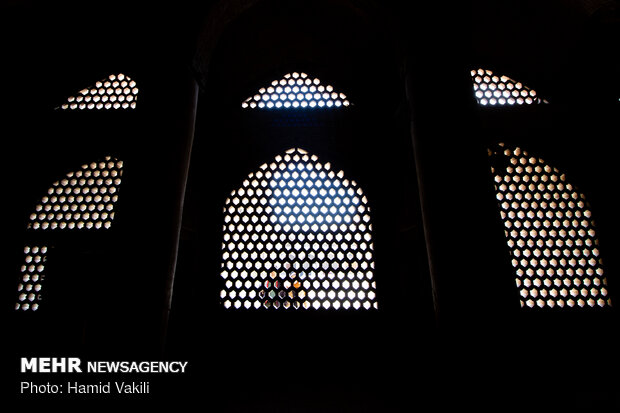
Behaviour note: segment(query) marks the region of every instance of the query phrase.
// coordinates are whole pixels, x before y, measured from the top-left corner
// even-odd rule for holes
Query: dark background
[[[150,377],[152,394],[143,401],[196,401],[206,411],[411,411],[429,406],[440,408],[619,408],[616,310],[522,311],[495,198],[486,149],[498,142],[519,146],[562,170],[591,203],[613,303],[618,283],[616,198],[619,79],[618,43],[620,27],[617,1],[552,0],[443,2],[303,1],[237,0],[217,2],[110,3],[6,1],[0,7],[4,200],[3,204],[2,301],[3,336],[8,346],[3,364],[12,386],[23,378],[17,372],[19,356],[81,356],[85,360],[190,360],[191,371],[182,377]],[[291,147],[301,147],[340,168],[363,188],[372,209],[379,311],[366,312],[223,311],[219,303],[223,202],[251,171]],[[125,166],[113,227],[108,231],[27,232],[28,215],[52,182],[83,164],[109,155],[122,159]],[[353,106],[344,110],[301,115],[243,110],[239,104],[261,87],[291,71],[303,71],[346,93]],[[113,73],[124,73],[136,81],[140,90],[135,111],[55,111],[70,96]],[[479,108],[474,98],[469,70],[481,67],[521,81],[551,103],[529,107]],[[41,312],[14,312],[15,288],[25,243],[52,243]]]

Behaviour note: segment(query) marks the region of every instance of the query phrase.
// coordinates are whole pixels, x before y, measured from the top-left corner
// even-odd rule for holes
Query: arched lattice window
[[[243,108],[275,109],[316,108],[336,108],[344,106],[349,106],[350,104],[345,94],[335,91],[331,85],[323,85],[318,78],[312,78],[305,73],[292,72],[285,75],[282,79],[272,81],[270,86],[259,89],[256,94],[247,98],[242,103]]]
[[[366,309],[377,308],[375,288],[372,231],[368,202],[362,190],[355,181],[347,179],[342,171],[335,172],[329,163],[321,163],[317,157],[301,149],[290,149],[270,162],[260,166],[256,172],[251,173],[238,189],[233,191],[225,203],[222,251],[222,267],[221,274],[224,284],[221,294],[221,302],[225,308],[344,309]]]
[[[500,76],[496,75],[490,70],[479,69],[475,70],[471,70],[471,76],[473,81],[474,93],[479,105],[486,106],[509,105],[527,105],[545,103],[549,103],[545,100],[540,98],[536,91],[506,76]]]
[[[579,192],[558,169],[519,148],[509,148],[501,143],[495,150],[489,151],[491,159],[497,197],[516,276],[515,280],[521,299],[521,307],[562,307],[605,307],[611,305],[599,249],[592,213],[583,193]]]
[[[118,199],[118,191],[121,181],[123,162],[108,156],[104,160],[82,165],[79,170],[69,173],[62,179],[53,183],[45,195],[36,206],[34,212],[29,216],[30,222],[27,228],[36,230],[75,229],[91,229],[110,228],[114,217],[114,206]]]
[[[118,192],[121,182],[123,162],[109,156],[102,160],[82,165],[77,171],[68,173],[65,177],[53,183],[29,216],[28,231],[99,230],[110,229],[115,216],[114,207],[118,200]],[[24,247],[24,262],[21,266],[21,272],[18,284],[18,294],[15,310],[31,311],[36,311],[40,308],[41,293],[45,277],[45,266],[49,253],[49,245],[41,245],[33,243]]]
[[[82,89],[73,96],[70,96],[65,103],[59,107],[63,110],[77,110],[126,109],[135,109],[137,104],[138,89],[135,81],[128,76],[122,74],[113,74],[89,87]]]

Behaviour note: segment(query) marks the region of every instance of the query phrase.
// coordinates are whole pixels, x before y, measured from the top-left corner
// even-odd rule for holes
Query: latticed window
[[[53,183],[29,216],[27,230],[31,233],[53,233],[71,230],[76,231],[103,230],[111,228],[115,215],[114,207],[118,200],[118,195],[123,169],[123,161],[108,156],[101,160],[86,164]],[[59,108],[64,110],[136,109],[138,90],[136,82],[127,75],[121,73],[110,75],[104,79],[70,97]],[[53,237],[46,236],[46,242],[29,242],[24,248],[24,259],[18,284],[18,294],[15,310],[36,311],[40,308],[41,293],[45,276],[45,266],[51,249],[54,245]]]
[[[14,310],[21,310],[25,311],[29,310],[34,311],[38,310],[41,297],[41,291],[45,278],[45,267],[47,259],[47,246],[26,246],[24,249],[24,262],[21,267],[21,273],[17,288],[18,295]]]
[[[540,158],[535,157],[518,147],[509,148],[502,144],[489,152],[492,163],[497,198],[515,273],[515,282],[520,296],[521,307],[553,308],[604,307],[611,305],[592,213],[584,195],[566,179],[566,175]]]
[[[243,101],[242,106],[244,108],[274,109],[317,108],[336,108],[351,105],[345,94],[335,91],[331,85],[323,85],[318,78],[312,78],[305,73],[292,72],[285,75],[282,79],[272,81],[270,86],[259,89],[257,93]]]
[[[69,173],[63,178],[53,183],[29,216],[27,230],[34,231],[95,230],[110,228],[115,216],[114,207],[118,200],[118,192],[121,182],[123,162],[115,158],[108,156],[102,160],[82,165],[78,170]],[[18,294],[15,310],[34,311],[39,309],[45,277],[45,267],[49,253],[48,246],[31,244],[24,247],[25,261],[21,267],[21,272],[17,290]]]
[[[534,104],[547,103],[547,101],[539,97],[536,91],[506,76],[501,76],[494,74],[491,70],[478,69],[476,70],[471,70],[471,76],[473,81],[474,93],[479,105],[485,106],[508,105],[529,105]]]
[[[121,109],[135,109],[137,104],[137,97],[139,90],[137,87],[136,82],[129,77],[121,73],[122,74],[113,74],[89,87],[82,89],[74,95],[69,97],[66,102],[59,107],[63,110],[82,110]]]
[[[54,182],[29,218],[28,228],[36,230],[75,229],[91,229],[110,228],[114,217],[114,206],[118,199],[118,191],[121,181],[123,162],[107,156],[104,160],[82,165],[78,171],[68,173],[62,180]]]
[[[224,308],[321,309],[377,309],[370,208],[362,190],[355,181],[346,178],[342,171],[335,172],[329,163],[325,163],[302,149],[290,149],[269,163],[265,163],[247,177],[239,188],[231,193],[224,206],[224,217],[221,275],[224,285],[220,295]]]

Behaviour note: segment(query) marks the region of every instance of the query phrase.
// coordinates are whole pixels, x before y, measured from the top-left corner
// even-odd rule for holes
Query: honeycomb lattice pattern
[[[527,105],[543,103],[547,103],[546,101],[538,97],[536,91],[506,76],[497,76],[491,70],[478,69],[471,71],[475,96],[479,105],[486,106],[509,105]]]
[[[242,108],[276,109],[303,108],[327,108],[349,106],[350,104],[345,94],[335,92],[333,87],[329,85],[323,86],[318,78],[311,79],[306,73],[300,73],[294,72],[285,75],[281,80],[274,80],[269,87],[259,89],[257,93],[243,101]]]
[[[136,109],[138,90],[135,81],[123,74],[116,75],[112,74],[107,78],[95,83],[95,85],[81,90],[74,96],[68,97],[67,102],[59,107],[64,110],[82,110],[86,109],[90,110],[97,109]]]
[[[36,230],[77,229],[109,229],[114,218],[114,205],[118,199],[118,191],[121,181],[123,162],[107,156],[104,161],[90,163],[82,166],[80,170],[67,174],[65,178],[53,183],[48,191],[29,218],[28,228]]]
[[[41,299],[41,291],[45,276],[44,270],[47,257],[47,246],[26,246],[24,249],[25,261],[21,267],[21,271],[20,278],[17,289],[18,294],[17,301],[15,305],[15,310],[32,311],[38,310]]]
[[[345,178],[343,172],[333,172],[329,163],[320,163],[317,157],[299,149],[291,149],[268,164],[264,164],[255,172],[250,174],[239,189],[233,191],[225,203],[224,211],[225,215],[221,277],[225,283],[220,295],[224,308],[319,309],[366,309],[377,308],[375,291],[373,249],[371,234],[370,209],[362,191],[355,182]]]
[[[604,307],[612,305],[609,297],[594,225],[591,212],[583,194],[567,181],[565,175],[539,158],[534,157],[519,148],[509,149],[501,145],[494,151],[488,151],[491,157],[497,198],[516,275],[515,281],[521,298],[521,306],[546,308],[561,307]]]
[[[111,227],[114,216],[114,206],[118,199],[118,191],[121,181],[123,162],[108,156],[102,161],[82,165],[80,170],[67,174],[65,178],[52,184],[48,191],[29,218],[27,229],[32,230],[54,230],[107,229]],[[14,310],[33,311],[40,309],[41,291],[45,276],[44,269],[48,256],[48,246],[26,246],[24,250],[25,256],[25,262],[21,267],[21,273],[17,288],[18,292],[18,299]]]

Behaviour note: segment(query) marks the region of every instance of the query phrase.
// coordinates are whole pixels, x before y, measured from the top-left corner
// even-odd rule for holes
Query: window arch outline
[[[314,78],[303,72],[289,72],[280,79],[273,80],[268,86],[262,87],[253,95],[245,99],[240,106],[244,109],[309,109],[334,108],[347,107],[351,105],[346,95],[342,92],[338,92],[330,85],[323,85],[319,78]]]
[[[346,178],[343,171],[335,172],[329,162],[321,163],[317,156],[298,148],[292,148],[250,173],[239,188],[231,192],[224,204],[224,218],[222,247],[220,304],[226,309],[301,309],[377,309],[376,286],[374,275],[374,246],[372,242],[372,226],[368,202],[362,190],[355,181]]]
[[[102,160],[95,161],[81,165],[79,169],[66,174],[60,179],[52,183],[47,192],[36,205],[29,217],[28,230],[40,230],[107,229],[111,227],[115,215],[114,207],[118,200],[118,192],[122,182],[123,168],[123,161],[106,155]]]
[[[582,192],[568,181],[565,174],[542,159],[534,156],[517,146],[511,147],[501,143],[489,150],[496,197],[514,272],[515,283],[519,293],[521,308],[606,308],[612,305],[591,207]]]
[[[118,191],[122,181],[123,161],[111,156],[107,156],[102,159],[81,165],[79,169],[68,173],[62,178],[54,182],[33,209],[33,212],[29,215],[26,230],[28,234],[32,234],[24,247],[24,260],[21,265],[17,289],[18,294],[15,306],[16,311],[37,311],[40,307],[46,275],[45,268],[51,253],[55,246],[53,233],[69,231],[109,230],[114,222],[114,207],[118,200]],[[34,241],[34,233],[47,234],[45,241]]]

